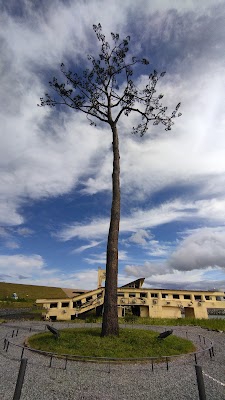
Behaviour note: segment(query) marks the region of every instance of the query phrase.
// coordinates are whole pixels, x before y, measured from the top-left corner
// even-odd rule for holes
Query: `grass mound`
[[[11,297],[14,292],[18,294],[19,300],[28,301],[30,299],[34,301],[38,298],[47,298],[45,299],[54,298],[65,298],[67,297],[65,293],[61,288],[44,286],[29,285],[21,284],[17,284],[4,282],[0,282],[0,300],[11,301],[12,301]]]
[[[172,335],[163,340],[157,339],[158,333],[153,331],[137,329],[121,329],[119,337],[100,337],[101,328],[79,328],[77,329],[65,329],[60,331],[60,338],[56,340],[51,333],[45,333],[37,334],[29,338],[28,342],[29,346],[36,349],[55,353],[60,355],[65,354],[84,356],[97,357],[124,358],[157,357],[183,354],[194,351],[195,347],[191,341]]]

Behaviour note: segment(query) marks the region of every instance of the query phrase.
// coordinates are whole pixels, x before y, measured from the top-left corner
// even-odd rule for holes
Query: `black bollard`
[[[202,367],[198,365],[195,365],[196,375],[198,387],[199,397],[200,400],[206,400],[205,386],[204,383],[202,371]]]
[[[14,394],[13,400],[20,400],[21,393],[24,379],[27,363],[27,359],[25,358],[24,357],[21,361],[16,386]]]

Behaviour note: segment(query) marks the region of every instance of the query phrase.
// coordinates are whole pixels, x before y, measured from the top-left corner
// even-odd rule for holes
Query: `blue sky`
[[[63,109],[40,108],[36,105],[48,89],[48,82],[54,75],[59,76],[61,62],[80,70],[87,66],[87,54],[98,55],[98,48],[92,25],[100,22],[107,37],[113,32],[118,32],[121,37],[131,35],[130,50],[132,55],[149,58],[151,64],[146,68],[136,69],[134,77],[136,83],[144,82],[153,69],[168,72],[159,84],[159,92],[164,93],[165,104],[172,110],[181,100],[183,116],[176,121],[171,132],[165,132],[162,127],[151,127],[143,138],[130,134],[136,117],[121,119],[119,126],[121,161],[121,190],[122,200],[119,254],[119,285],[139,277],[145,277],[147,287],[225,289],[225,138],[224,134],[225,118],[224,104],[225,94],[225,1],[153,1],[69,1],[39,2],[10,0],[1,2],[0,41],[1,50],[0,71],[1,120],[0,175],[0,275],[1,281],[76,288],[95,288],[97,283],[97,267],[105,267],[105,253],[111,202],[111,176],[112,170],[111,133],[105,125],[90,126],[84,115]]]

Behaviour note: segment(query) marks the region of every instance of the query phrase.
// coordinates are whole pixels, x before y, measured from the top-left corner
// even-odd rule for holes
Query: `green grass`
[[[4,282],[0,282],[0,300],[6,300],[9,302],[19,302],[12,299],[12,294],[17,293],[19,300],[25,303],[31,301],[29,302],[34,302],[38,298],[47,298],[45,299],[54,298],[52,299],[61,298],[66,298],[67,296],[64,291],[60,288],[54,287],[41,286],[29,285],[9,283]],[[1,302],[0,305],[1,307]]]
[[[30,300],[25,302],[22,302],[18,300],[10,301],[12,300],[0,300],[0,309],[15,309],[26,308],[30,308],[34,306],[34,300]]]
[[[224,330],[225,332],[225,319],[214,318],[212,319],[206,319],[184,318],[173,319],[155,318],[141,318],[139,317],[134,319],[133,323],[136,324],[150,325],[169,326],[199,326],[205,328],[219,330]],[[124,318],[119,318],[120,323],[124,323]]]
[[[121,329],[119,337],[100,337],[101,328],[78,328],[76,329],[67,329],[61,330],[59,339],[55,339],[51,333],[45,333],[37,334],[29,338],[29,346],[36,349],[56,353],[60,355],[65,354],[84,356],[97,357],[124,358],[157,357],[184,354],[195,350],[193,343],[188,340],[177,337],[172,335],[163,340],[157,339],[158,333],[153,331],[136,329]]]

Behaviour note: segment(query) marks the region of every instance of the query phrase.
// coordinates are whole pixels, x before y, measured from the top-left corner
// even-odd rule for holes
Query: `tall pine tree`
[[[95,126],[96,119],[109,125],[112,135],[113,164],[112,183],[112,197],[111,216],[108,236],[107,249],[106,272],[104,308],[101,336],[115,335],[116,337],[119,333],[117,306],[118,256],[118,245],[120,218],[120,160],[118,126],[119,119],[124,115],[128,117],[132,112],[140,116],[140,123],[133,128],[133,133],[143,136],[147,130],[150,122],[154,125],[163,124],[166,130],[170,130],[175,117],[182,115],[179,112],[180,102],[171,115],[167,115],[167,108],[162,103],[163,94],[156,95],[156,87],[159,79],[164,76],[165,72],[158,74],[155,70],[150,74],[144,87],[140,89],[132,79],[134,65],[138,64],[149,65],[148,59],[128,56],[130,37],[120,40],[119,34],[111,33],[111,45],[106,39],[100,24],[92,26],[100,44],[100,53],[98,58],[89,55],[88,59],[91,67],[84,70],[82,74],[65,69],[65,65],[61,63],[61,71],[64,78],[62,84],[55,76],[50,83],[53,95],[46,93],[44,98],[41,98],[41,106],[50,106],[65,105],[79,112],[85,113],[91,124]],[[123,85],[119,87],[118,79]]]

